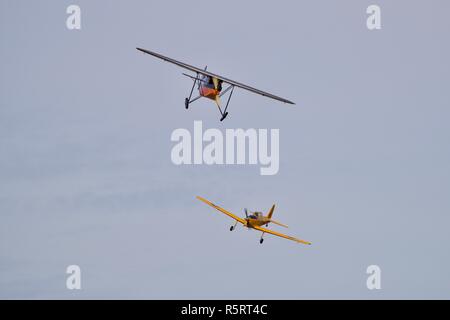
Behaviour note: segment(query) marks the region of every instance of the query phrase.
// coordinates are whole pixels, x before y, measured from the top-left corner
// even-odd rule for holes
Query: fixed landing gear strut
[[[191,99],[193,91],[198,80],[199,81],[200,81],[198,77],[199,77],[199,74],[197,73],[195,78],[194,81],[193,85],[188,98],[185,98],[185,108],[188,109],[190,103],[198,99],[199,97],[196,98],[192,100]]]
[[[226,117],[228,114],[228,112],[224,112],[226,113],[223,113],[221,118],[220,121],[223,121]]]
[[[259,242],[261,243],[259,244],[262,244],[264,240],[263,238],[264,234],[264,231],[262,234]]]
[[[236,221],[235,225],[230,227],[230,231],[233,231],[235,228],[237,224],[237,223]]]
[[[222,117],[220,119],[221,122],[226,118],[228,114],[227,109],[234,89],[234,87],[235,86],[231,85],[226,89],[224,90],[220,96],[220,97],[224,95],[225,93],[231,89],[231,91],[226,104],[224,111],[222,113],[221,107],[218,105],[217,105]]]

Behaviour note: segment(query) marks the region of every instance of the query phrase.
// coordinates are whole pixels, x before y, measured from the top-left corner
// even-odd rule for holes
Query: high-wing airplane
[[[247,218],[241,218],[226,210],[203,198],[198,195],[196,198],[223,213],[236,220],[236,223],[230,227],[230,231],[233,231],[238,223],[240,223],[245,227],[257,230],[262,232],[260,243],[262,244],[264,240],[263,237],[265,233],[268,233],[277,236],[300,243],[308,245],[312,245],[310,242],[292,237],[272,230],[267,229],[262,227],[264,225],[267,227],[269,223],[273,223],[287,228],[287,225],[285,225],[272,219],[272,217],[275,207],[275,205],[272,206],[267,216],[265,216],[260,212],[254,212],[249,214],[246,208],[244,211]]]
[[[184,73],[182,74],[190,78],[194,81],[189,97],[185,99],[185,108],[188,109],[189,105],[195,101],[203,97],[208,98],[215,101],[221,115],[220,121],[224,120],[228,114],[227,110],[234,88],[237,87],[250,91],[254,93],[274,99],[289,104],[296,104],[293,102],[288,100],[252,87],[207,71],[207,67],[201,69],[162,55],[142,48],[136,48],[137,50],[161,59],[196,73],[195,77]],[[222,112],[220,98],[231,90],[224,110]],[[198,82],[198,86],[199,96],[192,98],[193,90]],[[224,83],[229,86],[223,90],[222,85]]]

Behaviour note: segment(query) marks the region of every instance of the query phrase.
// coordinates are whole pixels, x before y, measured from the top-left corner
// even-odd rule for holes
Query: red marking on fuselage
[[[201,86],[199,90],[200,95],[207,98],[214,100],[215,100],[216,96],[220,94],[219,90],[213,89],[215,88],[210,88],[205,86]]]

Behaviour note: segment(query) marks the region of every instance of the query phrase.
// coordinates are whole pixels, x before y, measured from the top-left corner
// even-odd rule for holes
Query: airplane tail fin
[[[271,208],[268,214],[268,218],[271,219],[272,216],[275,208],[275,203]]]
[[[275,204],[274,204],[269,211],[268,216],[268,220],[269,218],[270,222],[284,227],[288,228],[288,226],[277,221],[273,220],[272,221],[272,216],[275,208]]]

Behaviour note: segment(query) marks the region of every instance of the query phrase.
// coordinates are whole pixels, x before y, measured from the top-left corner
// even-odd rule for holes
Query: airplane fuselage
[[[245,221],[246,221],[246,225],[244,225],[248,228],[252,228],[256,226],[261,226],[266,225],[271,222],[269,221],[271,220],[266,217],[260,217],[256,218],[246,218]]]
[[[217,82],[217,89],[215,85],[213,78],[212,78],[208,76],[201,77],[201,81],[199,81],[198,89],[199,93],[202,97],[204,97],[208,98],[212,100],[215,100],[218,95],[220,95],[221,90],[222,88],[222,84],[220,80],[215,80],[219,82]]]
[[[204,97],[208,98],[212,100],[215,100],[216,96],[220,93],[217,89],[211,88],[201,85],[199,89],[199,94]]]

